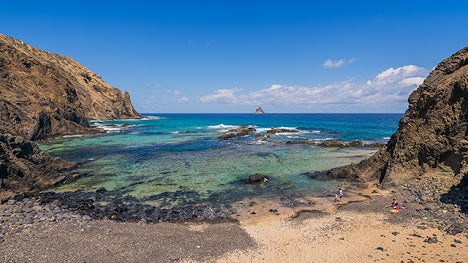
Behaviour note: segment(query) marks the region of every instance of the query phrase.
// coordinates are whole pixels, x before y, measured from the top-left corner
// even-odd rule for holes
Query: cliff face
[[[121,91],[105,83],[100,77],[70,58],[46,52],[33,47],[13,38],[0,34],[0,201],[14,194],[34,190],[44,189],[77,176],[66,172],[77,165],[51,156],[41,151],[34,142],[29,141],[60,135],[83,133],[90,131],[88,121],[92,119],[110,119],[137,118],[141,117],[132,106],[128,92],[122,95]]]
[[[7,133],[20,136],[32,140],[42,139],[50,136],[83,133],[89,130],[88,121],[94,119],[110,119],[137,118],[141,117],[132,106],[128,92],[122,95],[122,92],[106,83],[97,75],[70,58],[40,50],[13,38],[0,34],[0,133]]]
[[[77,165],[75,163],[67,162],[49,155],[39,150],[36,144],[17,136],[0,134],[0,201],[5,198],[10,196],[16,193],[39,189],[43,189],[72,178],[78,175],[63,173]]]
[[[387,145],[382,148],[373,156],[369,159],[357,164],[331,170],[328,175],[334,177],[355,177],[365,181],[378,180],[382,183],[398,184],[406,182],[427,172],[434,171],[441,171],[448,172],[460,178],[468,173],[468,46],[443,61],[434,69],[423,83],[409,96],[409,106],[404,116],[400,121],[398,130],[391,138]]]

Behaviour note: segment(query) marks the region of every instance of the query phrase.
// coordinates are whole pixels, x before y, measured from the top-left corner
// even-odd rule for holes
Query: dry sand
[[[155,224],[133,223],[121,223],[108,220],[92,221],[85,223],[36,224],[20,233],[6,237],[0,245],[0,261],[5,262],[340,262],[468,262],[468,238],[465,234],[449,235],[440,231],[436,226],[412,216],[409,208],[397,214],[392,213],[384,206],[390,197],[388,192],[372,193],[371,188],[358,192],[348,192],[342,203],[335,203],[332,198],[304,198],[297,200],[300,205],[293,208],[288,208],[278,201],[266,200],[247,201],[237,204],[240,208],[237,218],[238,222],[198,223],[159,223]]]

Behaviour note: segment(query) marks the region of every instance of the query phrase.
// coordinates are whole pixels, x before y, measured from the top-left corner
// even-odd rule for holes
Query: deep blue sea
[[[67,136],[42,145],[41,148],[53,155],[72,161],[85,162],[76,170],[87,175],[73,183],[57,187],[54,191],[94,191],[101,187],[124,196],[128,195],[146,200],[163,195],[167,196],[172,194],[174,203],[178,203],[177,197],[189,192],[193,202],[230,202],[256,196],[269,197],[300,195],[323,195],[332,192],[341,182],[330,180],[316,180],[306,175],[310,172],[325,170],[359,161],[372,155],[377,149],[364,147],[346,148],[327,148],[305,144],[289,144],[288,141],[323,141],[333,139],[344,141],[362,140],[368,142],[386,142],[397,129],[402,114],[266,114],[262,115],[248,114],[145,114],[147,118],[139,120],[92,121],[91,125],[103,129],[105,133],[97,135],[87,135]],[[255,133],[249,136],[226,140],[216,139],[220,135],[240,125],[249,125],[256,129]],[[255,173],[269,175],[270,180],[267,184],[245,185],[238,180]],[[299,132],[274,134],[269,137],[257,135],[265,134],[271,128],[299,129]]]

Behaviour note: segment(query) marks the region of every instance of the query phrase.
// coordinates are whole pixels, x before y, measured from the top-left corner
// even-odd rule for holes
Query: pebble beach
[[[349,189],[341,202],[334,202],[334,196],[323,198],[305,197],[295,200],[295,205],[287,206],[276,200],[247,200],[234,204],[232,217],[221,220],[192,220],[169,222],[148,223],[144,221],[120,221],[110,218],[97,220],[71,209],[57,200],[44,205],[38,197],[27,197],[20,200],[11,199],[0,206],[1,237],[0,262],[216,262],[284,262],[292,260],[296,262],[334,262],[341,260],[368,262],[467,262],[468,237],[465,230],[467,219],[456,205],[439,204],[428,199],[426,203],[417,203],[417,197],[404,187],[396,189],[386,189],[370,186],[362,189]],[[395,196],[405,207],[397,215],[384,206]],[[430,211],[435,208],[441,213]]]

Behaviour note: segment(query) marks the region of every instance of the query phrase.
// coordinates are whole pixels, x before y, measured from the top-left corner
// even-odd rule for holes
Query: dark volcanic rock
[[[267,129],[266,134],[270,134],[285,133],[297,133],[300,131],[296,129],[279,128],[273,128],[268,130]]]
[[[6,133],[32,140],[43,139],[51,136],[89,132],[88,121],[94,119],[108,119],[137,118],[141,117],[131,105],[129,93],[124,93],[104,82],[100,77],[71,58],[43,51],[33,47],[19,40],[0,34],[0,133]]]
[[[265,114],[264,109],[263,111],[262,107],[258,107],[255,112],[255,114]]]
[[[26,191],[42,189],[49,187],[66,180],[71,180],[77,174],[68,174],[64,172],[76,166],[76,164],[64,161],[58,158],[55,158],[39,150],[36,144],[17,136],[5,135],[0,134],[0,178],[1,182],[0,189],[0,200],[12,194]]]
[[[250,126],[240,126],[240,127],[233,129],[230,130],[223,134],[217,137],[219,138],[217,139],[224,140],[241,137],[248,135],[256,131],[255,128],[254,128]]]
[[[337,177],[350,177],[357,178],[363,181],[371,181],[378,180],[382,183],[396,185],[408,182],[428,172],[441,171],[449,172],[456,177],[455,183],[468,173],[468,47],[459,51],[439,64],[430,74],[427,78],[409,97],[409,106],[404,116],[400,121],[398,131],[393,135],[388,143],[384,146],[372,157],[359,163],[328,171],[326,176]]]
[[[268,176],[256,173],[256,174],[251,175],[247,178],[241,179],[240,181],[244,183],[249,184],[255,183],[268,181],[269,179],[269,177]]]
[[[64,171],[76,165],[66,162],[42,153],[39,148],[29,140],[40,140],[53,136],[91,132],[88,122],[92,119],[108,119],[137,118],[141,117],[132,106],[129,94],[122,92],[106,83],[97,75],[70,58],[43,51],[33,47],[19,40],[0,34],[0,192],[0,197],[19,192],[45,188],[70,178]]]

